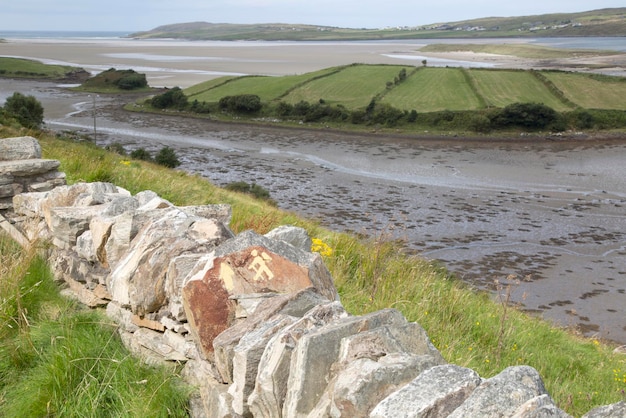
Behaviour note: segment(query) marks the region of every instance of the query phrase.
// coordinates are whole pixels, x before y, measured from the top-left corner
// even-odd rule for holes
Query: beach
[[[174,147],[183,164],[180,169],[203,176],[218,185],[240,180],[257,183],[268,189],[281,208],[319,220],[330,228],[374,235],[386,234],[405,241],[411,251],[445,264],[456,276],[479,289],[493,291],[497,283],[511,286],[511,299],[528,311],[565,326],[572,326],[588,335],[626,343],[626,212],[626,166],[626,141],[620,138],[592,139],[582,134],[574,140],[509,140],[471,141],[460,138],[410,138],[226,124],[176,117],[136,114],[122,111],[123,97],[98,97],[98,144],[120,142],[128,149],[143,147],[153,152],[164,145]],[[0,44],[0,55],[19,56],[81,66],[90,71],[127,67],[148,74],[150,84],[185,87],[224,74],[292,74],[357,62],[399,64],[407,61],[393,56],[418,56],[416,42],[372,43],[241,43],[113,40],[24,40]],[[92,99],[85,93],[76,93],[54,83],[0,80],[0,100],[16,89],[39,98],[45,109],[46,125],[55,130],[77,130],[90,135],[93,124]],[[444,59],[467,65],[524,67],[539,64],[525,60],[464,53],[427,57],[429,61]]]
[[[581,65],[588,64],[590,70],[626,75],[626,54],[612,56],[581,59],[533,60],[510,56],[467,52],[433,53],[423,53],[417,50],[428,43],[451,41],[425,40],[372,42],[264,42],[245,41],[237,42],[115,39],[84,39],[14,38],[0,44],[0,55],[33,59],[52,64],[60,64],[81,67],[93,74],[111,68],[124,69],[131,68],[147,75],[149,84],[156,87],[177,87],[185,88],[206,80],[226,75],[265,75],[274,76],[300,74],[335,66],[355,63],[408,65],[421,66],[424,59],[430,66],[466,66],[498,68],[553,68],[586,70]],[[508,39],[504,40],[457,40],[466,43],[474,42],[487,43],[492,42],[525,43],[529,40]],[[598,64],[608,66],[602,70],[597,69]]]

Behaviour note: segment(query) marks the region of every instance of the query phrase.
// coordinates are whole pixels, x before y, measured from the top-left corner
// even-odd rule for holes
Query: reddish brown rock
[[[250,246],[244,250],[216,258],[213,264],[213,268],[208,271],[203,279],[188,282],[183,289],[183,305],[194,336],[208,359],[213,355],[213,340],[222,332],[232,325],[235,318],[236,303],[234,299],[239,295],[259,293],[294,293],[310,287],[317,288],[320,282],[316,275],[318,270],[315,264],[304,266],[293,262],[261,246]]]

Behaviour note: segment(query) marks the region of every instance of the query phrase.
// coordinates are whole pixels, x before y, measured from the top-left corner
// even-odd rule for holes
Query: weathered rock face
[[[200,280],[190,280],[183,289],[183,305],[194,334],[206,357],[210,358],[213,351],[213,340],[234,323],[238,306],[237,300],[243,295],[294,293],[307,288],[315,288],[318,293],[328,299],[336,300],[338,296],[330,276],[320,257],[296,248],[288,244],[275,244],[269,239],[248,231],[216,248],[212,266]],[[279,250],[281,245],[285,247],[280,255],[267,247],[273,247]]]
[[[65,184],[65,174],[57,170],[60,164],[57,160],[42,159],[41,148],[37,140],[31,137],[16,137],[14,138],[0,138],[0,210],[11,209],[13,196],[26,192],[48,191],[58,186]]]
[[[173,362],[186,363],[182,376],[197,389],[190,402],[193,417],[368,417],[385,418],[410,417],[568,417],[550,398],[537,371],[527,366],[510,367],[491,379],[482,379],[474,371],[446,363],[419,324],[408,322],[398,310],[387,309],[360,316],[349,315],[341,304],[331,276],[319,254],[310,252],[311,240],[303,229],[289,226],[278,228],[263,236],[250,231],[235,236],[228,227],[230,209],[227,205],[178,207],[147,190],[136,195],[108,183],[82,183],[42,192],[20,193],[13,198],[18,228],[30,238],[50,241],[49,260],[57,278],[66,285],[64,292],[91,307],[106,306],[107,315],[118,324],[121,338],[131,351],[151,363]],[[591,411],[586,418],[625,417],[626,404],[622,402]],[[36,155],[37,147],[32,143],[23,150],[28,155]],[[0,174],[0,185],[12,180],[12,174]]]

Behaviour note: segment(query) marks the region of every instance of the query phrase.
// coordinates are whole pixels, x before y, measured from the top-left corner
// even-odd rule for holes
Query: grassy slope
[[[466,37],[573,36],[623,36],[626,31],[626,8],[613,8],[577,13],[560,13],[529,16],[507,17],[493,17],[446,23],[451,30],[437,30],[444,23],[436,23],[413,28],[357,29],[290,24],[250,24],[246,25],[228,24],[218,24],[202,22],[175,24],[158,27],[151,31],[133,34],[130,36],[147,38],[156,37],[191,39],[236,40],[347,40]],[[565,22],[575,22],[583,25],[578,27],[550,28]],[[487,30],[479,31],[453,30],[459,28],[481,26]],[[530,28],[548,26],[548,29],[530,31]]]
[[[76,71],[76,68],[68,66],[52,65],[43,64],[37,61],[24,59],[0,57],[0,71],[3,77],[4,76],[20,78],[21,77],[30,78],[34,77],[41,78],[59,79],[64,77],[69,73]]]
[[[474,80],[477,89],[489,105],[497,107],[504,107],[510,104],[518,102],[525,103],[542,103],[558,111],[572,110],[567,106],[548,89],[535,77],[529,71],[483,70],[470,70],[469,73]]]
[[[428,112],[446,110],[474,110],[480,108],[480,101],[464,77],[462,68],[421,68],[404,82],[394,88],[384,96],[383,102],[397,108],[405,110],[414,109],[420,112]]]
[[[403,67],[410,71],[410,67],[385,65],[355,65],[346,67],[340,71],[323,78],[316,78],[294,89],[281,100],[293,104],[303,100],[311,103],[315,103],[322,99],[329,104],[341,104],[350,109],[362,108],[368,105],[372,98],[385,91],[387,82],[392,82]]]
[[[333,254],[325,258],[347,309],[356,315],[388,307],[400,309],[409,320],[419,322],[448,361],[475,369],[484,377],[492,376],[508,365],[527,364],[539,369],[549,391],[559,404],[570,413],[579,416],[597,405],[612,403],[622,399],[621,391],[626,390],[626,358],[611,354],[611,347],[594,340],[580,338],[492,301],[487,295],[474,293],[434,264],[418,258],[404,255],[397,247],[385,241],[384,231],[369,231],[377,238],[365,242],[352,236],[328,231],[313,223],[261,203],[246,196],[225,192],[200,178],[142,162],[126,163],[124,158],[87,145],[41,137],[45,157],[59,159],[70,181],[111,181],[135,193],[141,190],[151,189],[178,205],[216,203],[230,203],[233,208],[232,228],[237,232],[250,228],[262,233],[284,223],[304,226],[315,237],[320,238],[332,247]]]
[[[44,260],[33,251],[23,251],[0,232],[0,417],[85,416],[111,417],[168,416],[186,417],[187,392],[173,370],[144,366],[125,349],[117,333],[117,327],[100,312],[82,308],[62,296]]]
[[[607,109],[626,110],[626,80],[621,78],[612,78],[588,76],[582,77],[575,73],[547,72],[542,73],[562,91],[567,98],[584,108],[591,109]]]

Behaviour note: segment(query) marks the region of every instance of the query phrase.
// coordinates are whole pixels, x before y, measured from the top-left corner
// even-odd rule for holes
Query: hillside
[[[507,37],[534,36],[550,37],[571,36],[626,36],[626,8],[610,8],[577,13],[565,13],[512,17],[488,17],[463,21],[435,23],[427,25],[411,27],[377,28],[343,28],[326,26],[278,23],[246,24],[214,23],[202,22],[182,23],[160,26],[149,31],[133,33],[128,37],[137,38],[169,38],[203,40],[297,40],[302,41],[400,39],[422,38]]]

